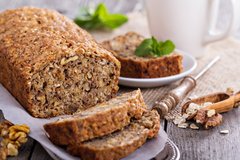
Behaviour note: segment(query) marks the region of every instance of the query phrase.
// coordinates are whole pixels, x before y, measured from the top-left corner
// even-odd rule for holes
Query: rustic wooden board
[[[52,159],[45,150],[40,144],[36,142],[36,143],[33,150],[30,160],[52,160]]]
[[[224,120],[222,125],[218,127],[208,130],[200,130],[182,129],[178,128],[172,123],[168,123],[167,132],[169,136],[173,141],[179,148],[181,153],[181,159],[186,160],[239,160],[240,156],[239,151],[240,153],[240,126],[239,128],[240,120],[240,109],[238,108],[224,114],[223,115]],[[220,134],[219,132],[224,129],[228,129],[230,133],[226,135]]]
[[[26,160],[30,158],[31,157],[32,149],[34,145],[34,140],[31,138],[29,138],[27,143],[21,146],[21,147],[19,151],[19,155],[16,157],[9,157],[8,160]]]
[[[240,160],[240,125],[239,127],[240,119],[240,108],[234,108],[233,110],[223,114],[223,124],[218,127],[208,130],[201,130],[181,129],[176,127],[173,123],[169,122],[167,126],[167,132],[170,138],[176,143],[179,148],[182,155],[182,159],[192,159],[196,160],[200,159],[229,160],[227,159]],[[240,91],[240,84],[239,86],[240,76],[239,64],[240,58],[240,45],[239,41],[229,39],[212,45],[208,50],[208,54],[200,60],[198,68],[202,68],[206,63],[209,57],[213,57],[218,55],[221,56],[221,60],[214,65],[206,74],[197,81],[197,85],[193,92],[192,91],[192,96],[198,96],[205,95],[211,93],[220,91],[224,92],[228,86],[229,87],[233,88],[235,92]],[[224,135],[220,134],[219,131],[226,129],[230,131],[230,134]]]

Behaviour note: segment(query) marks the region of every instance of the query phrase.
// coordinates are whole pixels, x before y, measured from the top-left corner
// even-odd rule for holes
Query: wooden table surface
[[[225,160],[240,160],[240,124],[240,109],[235,109],[229,114],[224,115],[224,123],[219,127],[209,130],[193,131],[180,129],[171,123],[165,122],[164,126],[165,130],[168,134],[170,139],[179,147],[181,154],[181,159],[186,160],[193,160],[198,159],[205,160],[216,160],[220,159]],[[0,0],[0,11],[10,8],[27,5],[40,6],[52,8],[56,8],[71,18],[72,18],[76,15],[77,9],[72,9],[71,14],[65,11],[66,7],[70,7],[75,6],[75,8],[87,4],[87,0],[78,0],[60,1],[63,3],[59,3],[55,0],[48,1],[48,0],[6,0]],[[34,140],[30,138],[28,141],[21,149],[17,157],[8,158],[11,160],[50,160],[52,159],[39,143]],[[136,0],[122,1],[113,2],[113,0],[102,0],[107,4],[112,11],[127,12],[132,10],[141,8],[141,4],[136,6],[135,4],[140,1]],[[228,3],[227,0],[221,0],[221,9],[220,11],[222,15],[218,24],[219,28],[224,28],[226,22],[230,15],[224,14],[225,11],[230,9],[226,7]],[[226,128],[231,128],[231,132],[232,131],[239,133],[234,136],[228,136],[219,134],[219,130]],[[235,35],[235,37],[240,38],[240,29]],[[101,0],[95,0],[96,3]],[[0,118],[3,118],[1,113]],[[114,4],[118,2],[118,5]],[[55,4],[59,4],[56,6]]]

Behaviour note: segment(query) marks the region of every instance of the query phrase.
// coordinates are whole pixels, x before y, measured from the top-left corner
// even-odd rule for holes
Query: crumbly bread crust
[[[156,137],[160,127],[160,118],[156,110],[155,110],[145,112],[140,120],[135,120],[131,122],[129,126],[125,127],[123,130],[115,132],[109,135],[99,138],[94,139],[78,144],[68,146],[67,149],[71,154],[78,156],[83,160],[117,160],[121,158],[125,157],[133,152],[138,148],[144,144],[148,138]]]
[[[126,126],[130,123],[130,119],[134,118],[138,119],[142,117],[143,112],[147,110],[140,90],[135,90],[135,91],[123,94],[104,103],[98,105],[69,117],[50,123],[44,125],[44,128],[51,141],[55,144],[60,145],[64,145],[73,144],[77,142],[81,142],[98,137],[109,134],[117,130],[119,130]]]
[[[183,71],[182,62],[182,56],[179,54],[175,52],[165,56],[159,57],[139,57],[134,54],[135,50],[141,43],[144,39],[144,37],[134,32],[129,32],[124,35],[121,35],[116,37],[111,40],[106,41],[102,42],[102,45],[107,49],[113,53],[116,58],[120,61],[122,66],[121,71],[121,76],[125,77],[142,78],[151,78],[164,77],[172,75],[178,74]]]
[[[0,81],[3,85],[34,117],[51,117],[66,114],[71,114],[79,108],[83,110],[96,104],[107,100],[114,96],[118,90],[118,79],[120,72],[120,62],[109,52],[96,43],[92,36],[80,28],[70,20],[57,12],[52,10],[27,7],[17,9],[10,10],[0,13]]]

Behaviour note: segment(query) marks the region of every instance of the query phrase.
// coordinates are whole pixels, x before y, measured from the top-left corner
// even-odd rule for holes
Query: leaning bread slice
[[[134,151],[141,146],[146,142],[147,138],[152,138],[157,135],[160,127],[160,119],[157,111],[154,110],[145,112],[140,120],[135,120],[131,122],[129,126],[125,127],[124,129],[105,136],[81,143],[77,143],[73,145],[68,146],[67,149],[72,155],[79,156],[83,160],[117,160],[121,158],[125,157]]]
[[[182,55],[178,53],[175,51],[171,54],[159,57],[140,57],[136,55],[135,54],[135,50],[141,43],[144,39],[144,37],[134,32],[128,32],[127,34],[118,36],[110,40],[102,42],[102,45],[107,49],[111,51],[114,55],[121,63],[121,73],[120,73],[122,77],[145,78],[151,78],[164,77],[178,74],[183,71],[182,60]]]
[[[107,102],[97,105],[94,107],[78,113],[72,116],[61,119],[55,122],[49,123],[44,125],[44,128],[49,136],[50,140],[54,143],[58,145],[66,145],[77,142],[81,142],[97,137],[112,133],[117,130],[121,129],[129,124],[132,117],[139,119],[142,115],[146,108],[142,95],[140,90],[135,90],[135,91],[123,94],[122,95],[112,99]]]

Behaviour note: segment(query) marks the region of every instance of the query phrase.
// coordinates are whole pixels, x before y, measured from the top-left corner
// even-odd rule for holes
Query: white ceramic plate
[[[178,80],[179,80],[188,75],[197,67],[197,62],[195,58],[188,54],[182,51],[176,50],[178,52],[182,54],[183,56],[183,72],[179,74],[171,76],[159,78],[134,78],[120,77],[119,80],[119,84],[125,86],[133,87],[146,88],[163,86],[164,85],[169,84]]]

